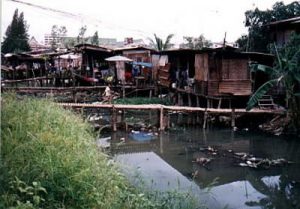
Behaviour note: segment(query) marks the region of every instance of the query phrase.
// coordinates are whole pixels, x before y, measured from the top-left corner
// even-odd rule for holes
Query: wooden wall
[[[208,54],[196,54],[195,57],[195,75],[194,77],[196,81],[207,81],[208,79]]]
[[[229,94],[237,96],[244,96],[251,95],[252,93],[252,88],[251,81],[249,80],[224,80],[220,82],[219,83],[219,93],[222,94]]]
[[[250,72],[248,68],[248,58],[242,57],[236,57],[236,55],[226,55],[224,59],[223,54],[202,53],[204,54],[195,54],[195,79],[196,85],[195,89],[196,93],[206,94],[209,96],[234,95],[250,95],[252,92],[252,87],[250,77]]]
[[[248,68],[248,59],[222,59],[222,70],[220,71],[221,79],[222,80],[229,80],[227,79],[234,80],[241,80],[250,79],[250,72]]]
[[[171,83],[170,78],[170,63],[169,63],[164,66],[160,66],[159,70],[158,71],[158,77],[160,84],[164,86],[169,87]]]

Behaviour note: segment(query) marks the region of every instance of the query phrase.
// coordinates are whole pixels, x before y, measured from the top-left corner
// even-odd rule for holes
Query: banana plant
[[[296,89],[295,87],[300,85],[300,49],[290,58],[287,53],[283,53],[283,56],[279,54],[277,49],[275,45],[276,58],[277,58],[275,66],[272,68],[264,65],[256,64],[251,64],[251,72],[262,71],[270,75],[271,79],[265,83],[252,95],[247,104],[246,110],[250,110],[257,104],[258,100],[262,98],[262,96],[266,94],[270,89],[281,84],[284,88],[286,92],[286,107],[289,108],[296,104],[288,104],[296,102],[295,97],[300,95],[300,93],[295,93]]]

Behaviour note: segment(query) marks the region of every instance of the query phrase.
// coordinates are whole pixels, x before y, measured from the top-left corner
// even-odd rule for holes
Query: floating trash
[[[129,135],[130,138],[136,141],[149,141],[153,139],[154,139],[154,135],[155,134],[146,132],[138,131],[132,131]]]
[[[101,138],[97,139],[97,140],[96,142],[98,147],[101,148],[105,149],[110,148],[111,144],[111,142],[110,144],[111,137],[104,137],[106,138]]]

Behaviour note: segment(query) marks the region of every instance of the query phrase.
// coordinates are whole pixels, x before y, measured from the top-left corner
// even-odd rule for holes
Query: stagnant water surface
[[[138,141],[132,135],[122,132],[118,132],[112,135],[111,153],[120,164],[133,183],[141,184],[138,175],[142,177],[145,188],[164,191],[171,189],[176,189],[193,193],[193,195],[210,208],[251,208],[276,208],[281,209],[300,208],[300,140],[296,138],[271,136],[258,133],[256,134],[241,130],[236,132],[226,129],[213,129],[204,131],[200,128],[187,128],[163,133],[155,137],[151,140],[147,137],[142,137],[142,141]],[[293,164],[259,169],[238,166],[237,161],[228,150],[235,152],[244,152],[252,155],[256,157],[272,159],[284,158],[294,162]],[[212,158],[211,162],[203,166],[193,162],[197,157],[201,157]],[[219,151],[217,155],[203,151],[202,148],[210,146]],[[206,188],[211,188],[208,192]]]

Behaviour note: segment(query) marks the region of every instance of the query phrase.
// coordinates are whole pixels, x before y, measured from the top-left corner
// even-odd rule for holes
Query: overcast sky
[[[77,36],[81,26],[86,25],[88,29],[85,35],[91,35],[97,30],[100,37],[115,38],[122,40],[126,37],[143,38],[152,37],[154,32],[164,39],[167,35],[171,33],[175,34],[174,42],[179,43],[183,41],[182,36],[198,36],[203,33],[206,38],[218,43],[223,40],[225,32],[227,32],[227,42],[235,41],[241,34],[245,34],[247,31],[244,25],[245,18],[244,14],[246,10],[257,8],[262,9],[271,8],[276,1],[274,0],[175,0],[112,0],[19,0],[21,1],[73,14],[74,16],[46,10],[22,4],[8,0],[2,0],[2,36],[12,19],[13,13],[16,8],[24,12],[25,19],[29,25],[29,34],[36,37],[38,41],[43,41],[43,37],[45,33],[50,33],[53,24],[66,26],[68,31],[67,36]],[[283,0],[286,4],[292,2],[292,0]]]

